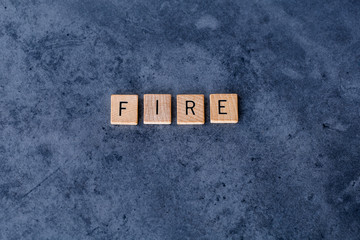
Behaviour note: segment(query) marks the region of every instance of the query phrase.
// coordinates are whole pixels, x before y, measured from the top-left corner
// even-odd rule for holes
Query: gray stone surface
[[[360,1],[165,1],[143,0],[136,1],[90,0],[28,1],[0,0],[0,239],[360,239]],[[116,93],[133,93],[141,95],[147,93],[171,93],[174,100],[177,93],[204,93],[207,101],[209,93],[238,93],[240,97],[240,122],[234,125],[209,125],[209,111],[205,126],[176,126],[175,110],[171,126],[110,126],[110,95]]]

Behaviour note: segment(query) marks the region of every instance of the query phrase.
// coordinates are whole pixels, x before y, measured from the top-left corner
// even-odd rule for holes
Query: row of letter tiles
[[[181,125],[200,124],[205,124],[205,112],[204,95],[200,94],[185,94],[183,95],[177,95],[177,124]],[[210,123],[238,123],[238,94],[210,94]],[[144,94],[144,124],[171,124],[171,94]],[[111,95],[111,124],[116,125],[138,125],[138,95]]]

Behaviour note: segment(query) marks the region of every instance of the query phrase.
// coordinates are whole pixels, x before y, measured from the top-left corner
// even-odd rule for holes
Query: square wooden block
[[[144,124],[171,124],[171,95],[169,94],[145,94],[144,97]]]
[[[111,95],[111,124],[118,125],[137,125],[138,123],[138,95]]]
[[[210,122],[213,123],[237,123],[238,121],[238,95],[236,94],[210,94]]]
[[[181,125],[190,124],[204,124],[205,122],[204,98],[204,95],[201,94],[198,94],[194,95],[177,95],[177,124]]]

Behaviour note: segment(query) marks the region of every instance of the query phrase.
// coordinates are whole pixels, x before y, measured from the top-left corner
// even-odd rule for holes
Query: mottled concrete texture
[[[360,2],[355,0],[257,1],[166,1],[148,0],[126,1],[104,0],[34,0],[30,1],[0,0],[0,239],[216,239],[360,239]],[[140,126],[110,126],[110,95],[116,93],[139,93],[141,102],[143,93],[170,93],[175,101],[175,95],[181,93],[205,93],[208,108],[209,93],[239,93],[240,99],[240,121],[234,125],[209,124],[209,111],[204,126],[177,126],[175,112],[171,126],[143,126],[142,107],[140,103]]]

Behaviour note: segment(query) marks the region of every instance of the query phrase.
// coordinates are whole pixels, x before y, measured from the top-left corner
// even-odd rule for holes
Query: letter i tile
[[[169,94],[145,94],[144,97],[144,124],[171,124],[171,95]]]

